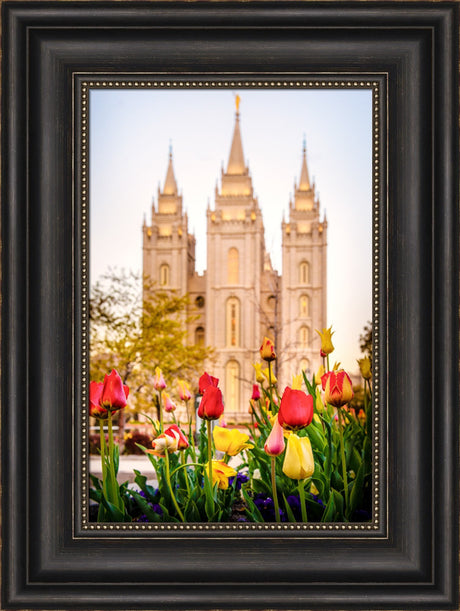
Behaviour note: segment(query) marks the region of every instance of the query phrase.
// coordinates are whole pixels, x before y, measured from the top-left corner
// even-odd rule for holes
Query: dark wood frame
[[[362,608],[455,609],[458,601],[458,171],[458,4],[451,2],[357,2],[213,3],[11,2],[3,2],[2,249],[2,416],[3,606],[8,608],[253,609]],[[74,521],[74,450],[79,442],[71,415],[79,410],[82,386],[81,355],[81,268],[76,254],[84,226],[74,201],[72,106],[74,73],[121,73],[147,72],[179,78],[201,74],[217,78],[242,75],[337,74],[388,75],[388,158],[382,162],[388,186],[376,253],[380,272],[375,281],[381,300],[378,374],[383,408],[388,415],[386,466],[389,512],[385,532],[350,538],[339,530],[321,537],[306,533],[207,532],[140,533],[109,530],[85,537]]]

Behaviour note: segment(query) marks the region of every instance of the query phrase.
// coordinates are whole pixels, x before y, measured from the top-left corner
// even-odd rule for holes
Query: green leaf
[[[343,521],[344,519],[344,501],[343,497],[337,490],[333,489],[332,488],[332,492],[334,499],[334,504],[336,508],[336,513],[337,511],[336,517],[337,521]]]
[[[285,508],[288,519],[289,522],[295,522],[297,521],[288,502],[287,501],[286,497],[283,493],[283,497],[285,506]]]
[[[361,505],[363,496],[363,490],[365,470],[365,466],[364,462],[363,462],[355,478],[349,501],[349,507],[347,513],[348,518],[353,515],[354,511]]]
[[[312,447],[318,449],[322,454],[326,446],[326,441],[322,433],[314,426],[309,426],[307,430],[307,436],[309,437]]]
[[[150,506],[144,497],[143,498],[140,494],[133,490],[130,490],[130,493],[144,514],[146,515],[150,522],[160,522],[161,518]]]
[[[251,518],[256,522],[264,522],[264,518],[255,504],[248,494],[246,490],[242,489],[243,495],[247,505],[247,510]]]
[[[120,511],[114,504],[109,501],[102,495],[101,497],[101,501],[106,511],[106,517],[109,518],[103,521],[115,522],[119,522],[132,521],[126,519],[127,517],[124,512]]]
[[[321,521],[324,522],[330,522],[334,521],[336,510],[334,500],[334,496],[332,493],[330,496],[327,504]]]

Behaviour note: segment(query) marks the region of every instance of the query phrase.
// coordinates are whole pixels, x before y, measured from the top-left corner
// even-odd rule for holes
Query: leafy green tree
[[[177,377],[189,380],[193,388],[202,372],[205,360],[212,356],[212,349],[206,346],[192,345],[187,342],[186,323],[194,320],[188,296],[181,296],[172,291],[159,291],[150,280],[134,273],[111,269],[92,286],[90,301],[90,371],[92,380],[100,380],[113,368],[117,369],[124,383],[130,387],[131,403],[135,412],[149,411],[156,406],[156,394],[152,382],[156,366],[161,368],[170,392],[174,395]]]
[[[369,357],[372,363],[372,321],[368,321],[364,327],[363,332],[359,338],[359,346],[363,354]]]

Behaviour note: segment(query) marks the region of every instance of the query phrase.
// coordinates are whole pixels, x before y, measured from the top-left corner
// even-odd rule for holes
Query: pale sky
[[[315,181],[320,200],[321,217],[326,210],[328,225],[328,326],[333,325],[335,351],[331,357],[352,372],[357,369],[356,360],[360,355],[358,340],[365,324],[372,317],[372,253],[371,238],[372,198],[372,95],[370,90],[180,90],[106,90],[91,90],[90,97],[90,273],[92,283],[110,267],[142,271],[142,226],[144,214],[149,225],[152,197],[156,201],[158,184],[164,185],[171,144],[176,179],[189,219],[189,230],[196,235],[197,270],[202,273],[206,266],[206,208],[209,201],[213,208],[216,182],[220,181],[221,167],[227,165],[235,119],[235,94],[240,96],[240,123],[244,153],[264,218],[266,245],[276,269],[281,270],[281,224],[283,213],[287,216],[289,200],[300,174],[303,142],[305,136],[310,179]]]

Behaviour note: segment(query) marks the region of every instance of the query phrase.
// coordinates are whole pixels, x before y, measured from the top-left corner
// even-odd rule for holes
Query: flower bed
[[[323,365],[310,381],[302,371],[280,396],[272,368],[276,355],[272,342],[265,338],[260,350],[262,362],[255,364],[256,381],[250,401],[251,424],[246,425],[246,431],[212,424],[224,414],[224,402],[218,379],[204,372],[199,381],[199,391],[202,397],[198,410],[202,425],[195,438],[190,419],[187,432],[174,419],[175,403],[165,391],[166,384],[159,368],[153,383],[159,399],[160,417],[158,421],[150,419],[152,441],[149,448],[133,438],[133,446],[148,456],[155,470],[158,484],[154,488],[142,473],[135,471],[137,489],[117,482],[119,455],[118,445],[114,442],[112,422],[113,413],[126,407],[129,390],[115,370],[101,382],[90,382],[90,413],[100,422],[100,450],[102,465],[102,480],[92,475],[91,499],[97,504],[97,522],[213,522],[236,521],[265,522],[360,522],[371,520],[371,445],[369,423],[371,419],[371,374],[369,358],[359,361],[364,384],[364,406],[357,415],[354,409],[348,407],[354,393],[349,375],[337,367],[329,368],[329,355],[333,350],[330,328],[321,332]],[[179,399],[186,402],[192,398],[188,385],[182,380],[179,387]],[[104,435],[104,422],[109,430],[107,441]]]

